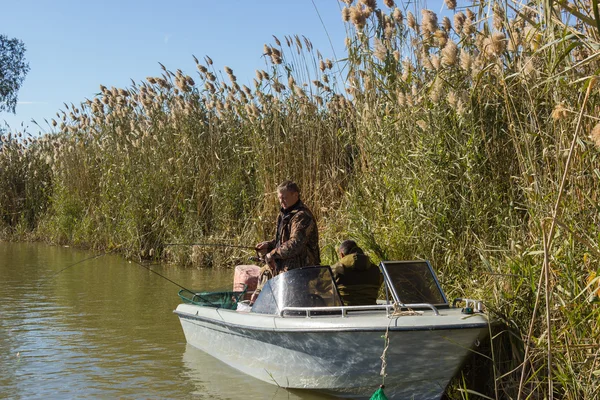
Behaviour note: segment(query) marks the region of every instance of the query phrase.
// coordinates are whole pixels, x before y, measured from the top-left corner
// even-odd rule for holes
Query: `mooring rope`
[[[380,374],[382,377],[382,388],[385,384],[386,370],[387,365],[386,356],[389,346],[390,342],[389,337],[389,329],[394,317],[422,315],[423,312],[416,311],[410,308],[403,310],[397,303],[393,303],[393,312],[388,315],[389,321],[384,337],[384,348],[382,354],[380,358],[382,363]]]
[[[424,313],[422,312],[413,310],[413,309],[405,307],[406,308],[408,308],[406,310],[402,310],[402,306],[398,305],[397,303],[393,303],[393,305],[394,311],[390,314],[388,318],[392,317],[403,316],[408,316],[421,315]]]
[[[383,352],[380,358],[382,362],[381,370],[380,372],[380,376],[382,376],[382,388],[385,384],[386,370],[387,365],[386,356],[387,351],[389,347],[389,327],[391,323],[391,319],[390,318],[390,323],[388,324],[384,338],[384,342],[385,344]]]

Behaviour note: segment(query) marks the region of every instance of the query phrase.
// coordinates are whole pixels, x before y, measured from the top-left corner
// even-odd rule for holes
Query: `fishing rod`
[[[239,248],[249,250],[256,250],[256,247],[254,246],[237,245],[225,243],[220,243],[198,242],[190,242],[188,243],[167,243],[162,246],[166,246],[164,247],[171,246],[199,246],[214,247],[218,247]]]
[[[205,297],[204,298],[201,294],[188,289],[168,278],[161,274],[153,270],[147,266],[135,260],[129,260],[129,261],[134,263],[147,270],[155,274],[171,283],[188,292],[193,294],[195,298],[196,296],[200,299],[205,301],[213,306],[217,306],[215,303]],[[160,265],[158,264],[150,264],[150,266],[155,265]]]
[[[249,257],[249,261],[265,263],[264,259],[258,255],[258,250],[256,247],[252,247],[243,245],[236,245],[224,243],[210,243],[204,242],[206,243],[167,243],[162,246],[166,246],[164,247],[171,246],[201,246],[216,247],[220,247],[239,248],[249,250],[253,250],[257,252],[257,256],[253,256]]]
[[[129,260],[127,261],[132,262],[153,273],[173,284],[184,290],[194,294],[196,293],[179,284],[159,273],[153,270],[147,266],[135,260]],[[161,265],[159,264],[150,264],[150,266],[157,265]]]

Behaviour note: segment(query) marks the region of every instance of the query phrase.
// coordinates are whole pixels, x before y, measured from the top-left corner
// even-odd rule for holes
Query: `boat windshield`
[[[413,304],[424,303],[436,305],[443,305],[447,304],[447,300],[439,284],[436,276],[428,261],[420,260],[413,261],[384,261],[379,265],[385,277],[386,287],[390,290],[395,301],[401,304]]]
[[[277,276],[269,280],[264,286],[252,308],[252,312],[264,314],[279,314],[284,307],[325,307],[342,306],[342,302],[338,293],[337,288],[332,278],[331,269],[327,266],[313,266],[300,268],[288,271]]]

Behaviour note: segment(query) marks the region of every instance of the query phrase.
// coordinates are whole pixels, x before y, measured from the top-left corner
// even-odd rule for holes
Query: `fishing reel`
[[[275,265],[271,267],[268,260],[267,262],[266,255],[261,255],[258,249],[255,249],[256,253],[256,256],[253,256],[249,257],[249,260],[256,263],[259,263],[265,266],[270,266],[271,270],[275,275],[281,272],[281,267],[282,266],[278,265],[278,260],[273,260],[273,259],[270,261],[275,263]]]
[[[250,261],[262,263],[264,264],[265,262],[264,258],[261,257],[257,255],[258,256],[250,256],[249,259]]]
[[[266,264],[266,261],[264,255],[261,255],[258,248],[254,248],[256,256],[250,256],[249,259],[250,261],[263,264]]]

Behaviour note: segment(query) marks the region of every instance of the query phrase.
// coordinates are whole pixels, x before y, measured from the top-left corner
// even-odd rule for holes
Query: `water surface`
[[[178,320],[173,311],[179,302],[177,286],[135,264],[113,255],[106,255],[66,268],[78,261],[93,257],[93,253],[68,248],[26,243],[0,243],[0,398],[137,398],[260,399],[331,399],[315,392],[284,390],[242,374],[197,349],[187,345]],[[232,270],[187,269],[161,265],[150,268],[188,289],[218,290],[231,288]]]

